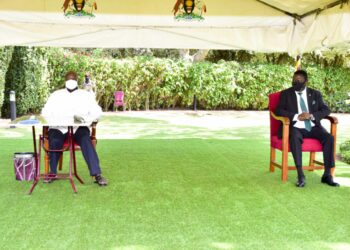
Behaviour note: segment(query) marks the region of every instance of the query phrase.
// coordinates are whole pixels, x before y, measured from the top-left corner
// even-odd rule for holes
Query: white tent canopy
[[[96,0],[98,10],[93,12],[95,18],[77,17],[66,17],[63,12],[62,7],[64,0],[34,0],[30,1],[16,0],[0,0],[0,46],[9,45],[44,46],[75,47],[128,48],[184,48],[207,49],[240,49],[263,52],[288,52],[292,54],[297,54],[324,47],[343,46],[350,43],[350,6],[346,1],[324,0],[219,0],[204,0],[208,11],[202,15],[205,19],[201,21],[175,20],[172,10],[176,0],[164,0],[160,1],[144,0]]]

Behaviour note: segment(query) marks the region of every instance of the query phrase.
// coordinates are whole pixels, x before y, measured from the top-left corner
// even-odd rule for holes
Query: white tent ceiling
[[[269,5],[277,8],[290,13],[300,15],[300,16],[304,14],[317,9],[322,8],[332,3],[334,3],[338,1],[330,0],[283,0],[261,0],[261,2],[263,2]]]
[[[297,54],[323,47],[342,46],[350,43],[350,7],[348,3],[331,0],[232,0],[204,0],[208,10],[204,15],[205,21],[176,21],[172,13],[172,9],[176,0],[164,0],[160,1],[146,0],[96,0],[98,7],[94,18],[65,17],[61,8],[64,0],[34,0],[30,1],[16,0],[8,1],[0,0],[0,45],[56,46],[67,47],[136,48],[142,47],[155,48],[185,48],[208,49],[241,49],[264,52],[288,52],[292,54]],[[324,10],[313,13],[314,10]],[[330,4],[336,5],[330,8]]]

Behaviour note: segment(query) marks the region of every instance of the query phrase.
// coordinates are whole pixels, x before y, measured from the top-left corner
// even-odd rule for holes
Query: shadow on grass
[[[99,139],[97,147],[103,172],[110,184],[102,189],[92,182],[81,154],[77,155],[79,173],[87,184],[77,184],[78,194],[73,194],[69,182],[63,180],[47,185],[40,183],[31,197],[27,195],[31,182],[15,182],[12,158],[14,151],[28,151],[32,146],[30,132],[19,139],[1,137],[0,200],[0,214],[4,215],[1,220],[0,231],[3,240],[0,244],[1,249],[179,249],[334,249],[341,246],[348,247],[350,226],[348,215],[350,189],[345,185],[339,188],[332,188],[320,183],[321,171],[306,172],[307,185],[303,190],[294,187],[296,171],[290,171],[288,183],[282,183],[280,179],[281,173],[277,168],[274,174],[268,172],[269,154],[268,127],[213,131],[207,131],[203,128],[179,125],[168,133],[167,123],[155,121],[148,124],[142,120],[114,119],[101,122],[100,138],[109,133],[113,134],[129,127],[136,139],[113,140]],[[339,169],[339,177],[349,179],[349,168],[345,165]],[[68,157],[65,153],[64,166],[66,172]],[[103,122],[108,124],[104,129]]]

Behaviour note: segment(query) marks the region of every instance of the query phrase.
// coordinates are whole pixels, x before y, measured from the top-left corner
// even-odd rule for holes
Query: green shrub
[[[46,55],[46,49],[42,48],[19,47],[15,47],[12,56],[11,61],[6,74],[5,97],[5,102],[2,108],[3,115],[9,117],[9,92],[13,89],[16,93],[16,100],[17,114],[21,115],[29,113],[36,113],[40,111],[49,94],[48,79],[48,63]]]
[[[347,93],[350,92],[350,74],[349,69],[337,67],[332,67],[322,68],[315,66],[309,66],[305,68],[308,72],[310,77],[309,81],[311,87],[320,90],[323,95],[324,101],[328,104],[330,109],[335,112],[339,111],[350,112],[350,107],[342,106],[339,103],[347,99],[348,99]]]
[[[344,162],[345,162],[349,164],[350,164],[350,140],[349,140],[345,142],[340,145],[340,154]]]
[[[182,60],[167,58],[158,58],[147,56],[119,59],[102,57],[100,53],[81,54],[73,53],[61,48],[26,48],[16,47],[7,75],[7,83],[12,84],[6,87],[6,92],[14,88],[17,93],[17,99],[18,113],[39,112],[44,104],[49,93],[64,87],[64,76],[66,72],[72,70],[78,72],[78,81],[81,88],[84,80],[84,74],[88,72],[91,74],[91,80],[96,83],[96,99],[104,110],[113,110],[114,91],[122,89],[125,93],[125,100],[127,108],[131,110],[181,108],[191,108],[194,94],[198,101],[198,108],[206,109],[262,110],[267,108],[269,94],[289,87],[294,70],[293,65],[270,64],[266,63],[240,63],[233,61],[226,62],[222,60],[215,63],[210,62],[190,63]],[[339,67],[324,67],[304,64],[305,69],[309,72],[310,78],[309,82],[310,86],[321,91],[326,102],[334,112],[340,110],[339,102],[347,98],[346,94],[350,91],[350,73],[348,69]],[[8,112],[4,105],[3,110]],[[343,111],[350,111],[345,109],[341,107]],[[6,103],[8,108],[8,99]]]
[[[4,100],[5,81],[5,77],[8,67],[10,61],[12,56],[13,48],[11,47],[0,47],[0,118],[1,116],[1,110]]]

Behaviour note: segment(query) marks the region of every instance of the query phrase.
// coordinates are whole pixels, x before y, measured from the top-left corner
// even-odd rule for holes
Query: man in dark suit
[[[333,181],[333,178],[331,174],[331,168],[335,166],[334,159],[334,139],[332,135],[327,132],[325,128],[323,128],[320,122],[322,119],[330,114],[328,106],[324,103],[320,92],[316,90],[306,87],[308,80],[307,72],[303,70],[299,70],[294,73],[293,78],[292,87],[281,92],[279,104],[276,109],[276,115],[288,117],[291,122],[290,125],[290,139],[289,137],[290,148],[296,165],[298,176],[297,187],[305,187],[305,176],[302,169],[302,148],[303,138],[314,138],[320,141],[323,147],[324,167],[325,167],[321,182],[333,186],[339,186],[339,184]],[[279,137],[282,138],[282,125],[279,131]]]

